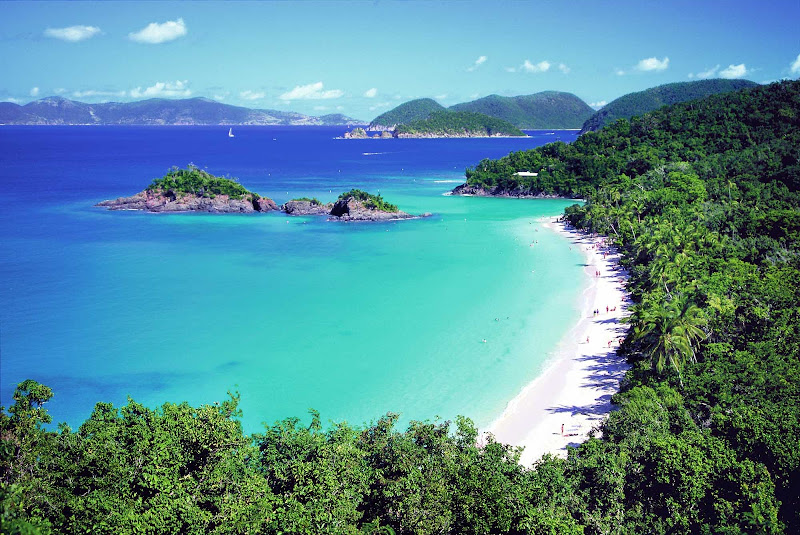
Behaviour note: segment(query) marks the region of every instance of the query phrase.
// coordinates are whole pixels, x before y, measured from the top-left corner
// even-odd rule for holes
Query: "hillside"
[[[713,79],[688,82],[672,83],[625,95],[611,102],[588,118],[582,126],[581,133],[599,130],[605,125],[610,124],[619,119],[637,116],[655,110],[664,106],[701,98],[714,94],[730,92],[745,88],[758,86],[754,82],[742,80]]]
[[[397,125],[409,123],[413,121],[425,119],[433,112],[445,110],[445,108],[432,99],[428,98],[423,98],[410,101],[402,104],[376,117],[369,125],[369,130],[379,130],[392,129]]]
[[[474,101],[453,105],[449,109],[455,111],[467,111],[481,113],[510,122],[519,128],[530,129],[578,129],[591,116],[594,110],[578,97],[570,93],[551,91],[546,91],[535,94],[511,97],[492,95]]]
[[[481,137],[504,136],[526,136],[523,132],[509,122],[479,113],[443,111],[432,112],[426,119],[414,121],[395,127],[394,136],[399,138],[412,137]]]
[[[178,99],[153,99],[124,103],[117,102],[89,104],[58,97],[47,97],[22,106],[11,103],[0,104],[0,124],[68,125],[83,124],[110,125],[346,125],[363,123],[340,114],[328,115],[320,117],[308,116],[297,113],[264,109],[253,109],[229,105],[204,98]]]

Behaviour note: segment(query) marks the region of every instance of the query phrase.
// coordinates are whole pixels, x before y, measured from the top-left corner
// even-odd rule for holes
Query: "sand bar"
[[[573,248],[579,247],[586,257],[585,274],[590,281],[582,296],[580,321],[563,339],[545,371],[518,394],[508,405],[502,415],[485,430],[494,435],[497,441],[525,448],[520,462],[528,467],[546,453],[566,457],[568,446],[574,446],[587,439],[590,431],[597,426],[612,409],[610,398],[616,391],[629,365],[615,352],[628,327],[620,321],[627,314],[628,298],[625,288],[627,276],[618,263],[619,254],[606,244],[603,238],[581,233],[552,218],[542,221],[543,226],[564,236]]]

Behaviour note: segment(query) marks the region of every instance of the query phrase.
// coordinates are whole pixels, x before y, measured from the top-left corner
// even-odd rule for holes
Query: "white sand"
[[[544,222],[545,227],[561,234],[571,242],[571,247],[580,247],[586,258],[585,272],[592,284],[584,291],[580,322],[565,336],[546,371],[527,386],[510,402],[502,415],[490,425],[486,432],[493,434],[498,442],[525,447],[521,460],[523,465],[529,466],[547,452],[565,458],[568,446],[574,446],[587,439],[591,430],[599,425],[612,408],[610,398],[618,389],[619,383],[628,367],[624,360],[616,354],[616,348],[628,327],[619,321],[626,313],[625,273],[617,263],[618,254],[603,245],[603,239],[589,236],[566,228],[564,224],[554,221]],[[597,308],[600,314],[592,313]]]

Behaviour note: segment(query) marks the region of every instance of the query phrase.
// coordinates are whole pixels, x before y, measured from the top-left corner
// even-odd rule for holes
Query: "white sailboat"
[[[232,138],[235,137],[232,131],[232,128],[229,129],[228,137]]]

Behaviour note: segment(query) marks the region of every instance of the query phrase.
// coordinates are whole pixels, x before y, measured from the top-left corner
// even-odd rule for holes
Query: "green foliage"
[[[436,111],[431,113],[426,119],[414,121],[396,126],[395,135],[408,135],[461,136],[467,135],[474,136],[490,136],[494,135],[515,136],[524,136],[525,134],[513,125],[503,120],[479,113],[467,112]]]
[[[376,117],[370,124],[370,128],[379,127],[386,127],[391,128],[397,125],[405,124],[413,121],[426,119],[432,113],[438,111],[443,111],[445,108],[432,99],[428,98],[423,98],[410,101],[402,104]]]
[[[339,195],[338,200],[344,200],[353,199],[362,202],[365,207],[385,212],[395,213],[399,211],[398,207],[385,201],[384,200],[381,195],[374,195],[359,189],[354,188]]]
[[[247,198],[251,200],[258,199],[259,195],[249,191],[233,180],[212,175],[190,164],[187,169],[180,169],[173,167],[164,177],[156,179],[147,187],[147,191],[160,192],[172,196],[177,196],[189,194],[212,198],[218,195],[226,195],[233,199],[240,199]]]
[[[469,102],[457,104],[450,107],[450,111],[466,111],[480,113],[506,121],[519,128],[530,129],[579,129],[589,117],[593,114],[594,110],[578,97],[570,93],[551,91],[543,91],[536,94],[512,97],[504,97],[496,95],[491,95]]]
[[[595,131],[620,119],[627,119],[650,112],[665,106],[702,98],[715,94],[736,91],[746,88],[757,87],[756,83],[745,80],[713,79],[666,84],[638,92],[627,94],[612,101],[586,120],[582,127],[582,132]]]

